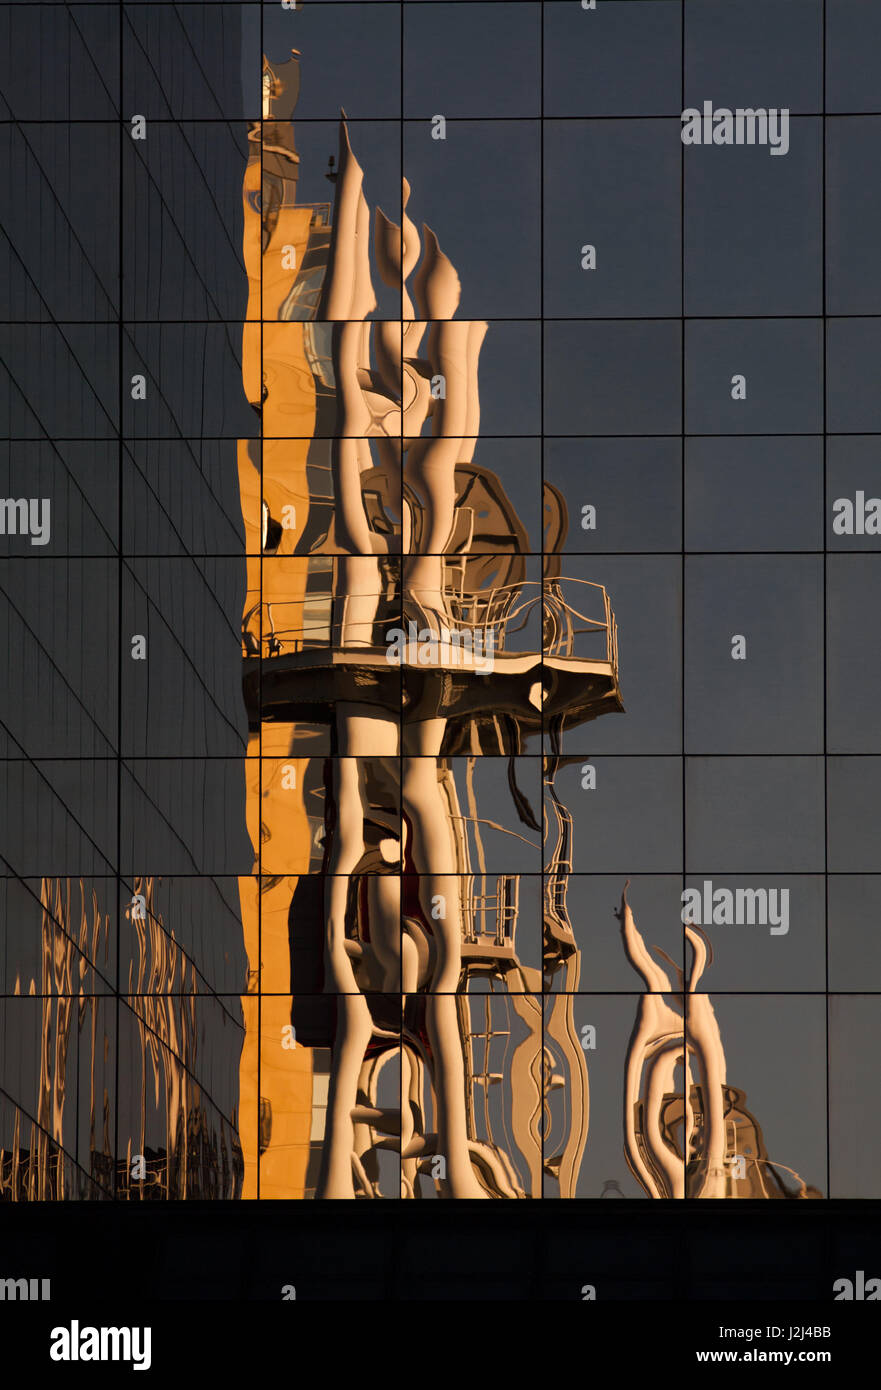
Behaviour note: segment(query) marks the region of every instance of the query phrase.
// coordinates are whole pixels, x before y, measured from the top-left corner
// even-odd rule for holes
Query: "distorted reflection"
[[[659,947],[651,948],[664,964],[654,959],[636,926],[624,886],[619,915],[623,944],[628,960],[645,984],[627,1054],[624,1107],[626,1158],[633,1174],[650,1197],[739,1198],[805,1198],[822,1196],[818,1189],[808,1186],[795,1171],[769,1158],[759,1122],[746,1107],[746,1093],[727,1083],[725,1054],[720,1030],[709,995],[696,990],[704,971],[712,962],[712,948],[703,929],[687,921],[683,929],[689,951],[687,974]],[[678,991],[671,984],[671,973],[678,983]]]
[[[476,459],[480,411],[478,363],[489,325],[459,318],[460,280],[435,231],[410,219],[417,196],[404,178],[397,216],[373,208],[347,121],[340,121],[332,207],[296,203],[299,164],[290,116],[298,82],[296,58],[264,67],[264,123],[254,127],[245,198],[252,315],[268,322],[245,325],[245,381],[263,423],[261,445],[239,445],[251,571],[244,618],[245,684],[255,741],[297,761],[283,793],[277,764],[261,781],[262,812],[251,814],[252,839],[261,852],[263,991],[283,975],[297,1041],[321,1059],[313,1090],[323,1104],[302,1117],[310,1148],[298,1191],[315,1196],[539,1197],[544,1179],[571,1196],[587,1131],[587,1071],[572,1021],[572,994],[578,987],[577,951],[565,911],[565,880],[572,867],[565,808],[553,788],[558,754],[540,762],[543,730],[556,750],[562,728],[619,708],[616,624],[603,586],[564,580],[559,558],[569,521],[559,492],[545,489],[546,554],[530,555],[525,525],[506,495],[504,479]],[[543,966],[538,957],[539,902],[526,883],[542,883],[542,787],[553,810]],[[562,1133],[550,1133],[547,1088],[565,1088],[570,1101]],[[374,270],[400,304],[397,318],[375,318]],[[543,1018],[542,970],[565,972],[567,984]],[[284,929],[284,940],[269,944],[267,920]],[[297,269],[279,273],[286,245]],[[260,1158],[261,1180],[272,1161],[271,1144]],[[324,887],[305,886],[300,875],[311,870]],[[283,971],[289,924],[293,966]]]
[[[398,208],[371,207],[355,123],[340,119],[326,202],[298,201],[300,162],[292,119],[300,83],[297,53],[281,64],[263,58],[262,119],[251,124],[242,198],[248,301],[242,340],[243,391],[260,419],[259,438],[238,440],[237,467],[246,545],[241,647],[248,739],[243,775],[253,868],[231,879],[242,933],[211,974],[202,953],[221,916],[209,903],[200,946],[181,895],[152,875],[119,882],[119,933],[111,920],[116,889],[45,877],[39,891],[41,964],[16,973],[3,1003],[4,1083],[0,1091],[0,1197],[12,1198],[573,1198],[590,1137],[588,1059],[572,1012],[582,987],[580,941],[566,902],[577,865],[572,816],[557,787],[569,731],[622,708],[617,625],[605,586],[566,575],[567,505],[555,486],[540,488],[544,549],[529,553],[535,518],[517,514],[503,471],[480,460],[480,364],[492,350],[493,327],[460,316],[461,280],[435,229],[416,225],[420,192],[402,177]],[[696,988],[712,957],[704,931],[686,923],[688,969],[645,947],[624,892],[619,913],[625,954],[645,985],[626,1057],[620,1059],[626,1161],[647,1197],[787,1197],[819,1195],[766,1152],[760,1126],[727,1076],[722,1038],[709,997]],[[394,314],[377,317],[378,290],[397,304]],[[601,1195],[624,1195],[611,1177]]]

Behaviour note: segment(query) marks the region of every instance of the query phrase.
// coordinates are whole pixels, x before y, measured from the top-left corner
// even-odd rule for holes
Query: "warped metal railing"
[[[449,586],[443,589],[444,610],[430,609],[404,589],[402,614],[398,577],[377,573],[375,587],[353,593],[351,579],[346,586],[338,582],[339,557],[334,557],[332,567],[326,574],[306,573],[304,579],[324,581],[315,589],[307,587],[301,598],[255,603],[243,616],[243,639],[247,653],[256,655],[260,647],[267,656],[319,647],[387,647],[395,627],[408,632],[410,623],[414,623],[420,640],[450,634],[469,639],[476,650],[500,652],[510,649],[510,639],[527,629],[534,613],[540,618],[541,637],[533,649],[548,657],[577,658],[584,655],[582,639],[592,640],[604,633],[604,656],[592,658],[606,660],[615,672],[618,666],[618,631],[608,592],[602,584],[568,577],[542,580],[524,580],[473,593]],[[599,596],[603,618],[592,617],[568,600],[563,588],[577,584]]]

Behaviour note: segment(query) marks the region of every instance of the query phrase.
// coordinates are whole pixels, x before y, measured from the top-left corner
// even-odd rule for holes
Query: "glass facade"
[[[0,640],[7,656],[0,700],[0,1200],[305,1199],[878,1199],[881,1133],[870,1070],[881,1036],[881,845],[874,778],[881,764],[881,660],[874,637],[881,582],[880,10],[852,0],[577,0],[82,4],[0,4],[4,166],[0,293]]]

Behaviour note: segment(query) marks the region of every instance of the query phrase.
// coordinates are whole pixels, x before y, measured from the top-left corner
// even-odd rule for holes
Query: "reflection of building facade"
[[[790,1169],[770,1160],[759,1123],[746,1108],[744,1092],[728,1084],[721,1034],[709,996],[696,989],[713,954],[702,930],[688,923],[683,930],[692,954],[688,977],[660,948],[651,948],[664,959],[664,966],[652,957],[635,923],[624,889],[619,916],[625,953],[645,985],[627,1055],[624,1104],[625,1154],[634,1176],[650,1197],[743,1198],[808,1198],[822,1195]],[[678,975],[679,994],[672,990],[668,968]]]
[[[553,784],[559,730],[619,706],[616,627],[604,589],[562,579],[557,552],[568,527],[565,507],[552,488],[544,498],[551,552],[541,570],[498,476],[474,459],[479,427],[478,360],[487,324],[457,320],[459,278],[432,231],[410,221],[405,180],[399,224],[374,211],[375,269],[401,302],[396,319],[374,319],[369,206],[345,120],[341,124],[333,210],[296,203],[298,164],[290,118],[298,89],[297,55],[283,65],[264,64],[264,121],[254,126],[245,189],[245,248],[251,286],[243,368],[248,398],[261,413],[261,446],[239,445],[243,506],[248,528],[249,582],[243,629],[246,697],[260,775],[249,780],[249,826],[260,863],[260,899],[242,897],[249,958],[260,961],[242,1061],[242,1101],[273,1117],[272,1130],[244,1152],[249,1173],[260,1150],[260,1192],[338,1196],[407,1195],[494,1196],[539,1196],[546,1179],[571,1196],[587,1132],[587,1073],[570,1014],[578,960],[565,908],[569,830]],[[564,970],[570,994],[556,994],[543,1020],[541,963],[523,958],[518,937],[524,918],[539,926],[540,903],[523,908],[516,849],[497,870],[487,838],[524,842],[539,855],[543,830],[536,795],[518,785],[518,760],[544,731],[550,739],[545,782],[556,829],[545,911],[545,977]],[[545,1088],[565,1087],[570,1100],[564,1134],[548,1133]],[[489,763],[506,768],[504,794],[518,827],[501,823],[497,792],[483,788]],[[261,1095],[253,1095],[259,1017]],[[297,1047],[278,1042],[292,1023]]]
[[[0,1200],[236,1198],[242,1191],[242,1162],[233,1089],[212,1092],[210,1050],[223,1053],[225,1032],[231,1057],[240,1045],[242,1019],[234,1012],[217,1022],[218,1001],[202,994],[197,964],[178,944],[157,903],[157,882],[137,879],[124,919],[130,932],[125,996],[117,1001],[104,976],[114,950],[110,919],[83,881],[43,878],[40,888],[39,974],[16,972],[13,996],[3,1001],[4,1089],[0,1102]]]
[[[529,527],[480,453],[479,366],[488,324],[458,318],[460,278],[433,231],[412,222],[407,181],[394,218],[367,203],[371,175],[343,118],[327,203],[299,201],[300,165],[292,121],[299,85],[298,55],[262,65],[262,119],[252,122],[242,191],[248,299],[242,339],[243,392],[260,419],[260,438],[238,441],[237,472],[246,546],[241,648],[248,740],[244,777],[253,869],[232,882],[243,935],[232,997],[205,987],[198,955],[180,946],[180,910],[159,878],[120,879],[119,931],[109,902],[119,887],[45,876],[31,902],[32,957],[13,971],[13,995],[1,1001],[5,1052],[0,1102],[0,1199],[575,1196],[589,1134],[588,1064],[572,1011],[583,980],[569,900],[575,862],[573,818],[557,788],[570,728],[621,709],[616,622],[605,587],[568,578],[561,560],[570,518],[560,492],[544,486],[541,554],[530,553]],[[690,972],[651,958],[624,899],[620,915],[626,956],[646,983],[622,1070],[625,1160],[645,1195],[656,1198],[809,1197],[817,1192],[768,1155],[760,1125],[727,1075],[722,1039],[709,998],[696,989],[708,958],[704,935],[689,925]],[[377,278],[398,301],[395,313],[377,318]],[[602,1196],[624,1195],[610,1178]]]

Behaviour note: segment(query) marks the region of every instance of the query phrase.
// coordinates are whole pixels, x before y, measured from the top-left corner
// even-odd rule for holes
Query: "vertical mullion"
[[[544,404],[544,348],[545,344],[544,305],[544,137],[544,55],[545,3],[541,0],[540,9],[539,70],[540,93],[539,130],[540,137],[539,160],[539,295],[540,439],[539,443],[541,479],[539,522],[540,566],[540,606],[539,610],[540,660],[539,670],[542,689],[545,689],[543,615],[543,601],[545,589],[544,479],[545,429]],[[540,905],[542,958],[540,963],[541,975],[541,1029],[540,1046],[543,1052],[546,1008],[543,948],[546,881],[545,868],[545,846],[542,839],[540,843],[541,861]],[[540,824],[544,827],[545,765],[546,736],[544,706],[542,701],[541,711],[539,759],[540,781]],[[541,1148],[539,1200],[544,1200],[545,1146],[545,1131],[543,1117],[540,1129]],[[545,1111],[544,1070],[542,1066],[542,1118]],[[536,1276],[540,1284],[540,1269]]]
[[[403,187],[405,152],[405,100],[404,93],[405,71],[405,1],[401,0],[399,38],[400,83],[400,216],[402,276],[399,299],[401,368],[400,459],[400,502],[401,534],[399,593],[402,630],[404,625],[405,558],[403,548],[404,520],[404,421],[403,398],[404,365],[403,350],[404,345],[403,222],[404,218]],[[399,699],[398,778],[400,850],[399,905],[399,989],[400,1011],[399,1092],[400,1134],[403,1135],[404,1092],[403,1083],[404,1057],[404,1018],[405,996],[403,991],[404,879],[403,774],[404,707],[403,702],[404,668],[399,665]],[[403,1177],[402,1145],[399,1140],[399,1175]],[[396,1267],[399,1242],[393,1242],[393,1260]],[[402,1182],[399,1182],[399,1200],[402,1193]]]
[[[680,423],[681,437],[680,466],[680,534],[681,554],[680,577],[680,687],[681,835],[682,891],[686,886],[687,862],[687,787],[686,730],[686,542],[685,529],[686,507],[686,304],[685,211],[685,147],[680,140],[680,301],[681,314],[680,337]],[[683,1033],[683,1103],[685,1112],[689,1103],[688,1084],[688,1009],[686,936],[683,928],[681,938]],[[685,29],[686,3],[681,1],[681,106],[685,109],[686,58]],[[683,1125],[683,1201],[687,1200],[686,1180],[688,1161],[687,1143]]]
[[[265,424],[263,386],[264,379],[263,356],[264,329],[263,324],[263,295],[264,261],[262,226],[264,214],[263,183],[263,143],[264,137],[263,114],[262,64],[265,50],[264,37],[264,12],[262,0],[256,0],[260,5],[260,45],[256,78],[259,106],[260,136],[260,223],[258,229],[260,367],[258,388],[260,395],[259,497],[257,519],[257,531],[259,547],[258,590],[258,707],[257,730],[258,788],[256,892],[257,908],[257,1037],[256,1041],[257,1061],[256,1112],[253,1116],[256,1132],[256,1198],[260,1199],[262,1161],[260,1146],[260,1119],[262,1068],[262,877],[263,720],[262,676],[263,672],[263,553],[264,451]]]
[[[119,115],[118,222],[118,261],[117,366],[118,384],[117,407],[118,414],[117,533],[117,723],[116,770],[116,955],[114,985],[115,999],[115,1089],[114,1100],[113,1197],[117,1198],[119,1185],[120,1039],[121,1006],[120,1002],[121,932],[122,910],[121,805],[122,783],[122,667],[123,617],[122,613],[124,532],[123,495],[124,461],[123,381],[124,247],[124,185],[123,181],[125,104],[124,97],[124,46],[125,0],[118,0],[119,30],[118,49]]]
[[[828,599],[827,588],[828,547],[826,529],[827,467],[827,330],[826,213],[827,202],[826,185],[827,124],[826,111],[826,0],[822,2],[822,43],[821,94],[822,106],[821,179],[822,197],[820,237],[821,246],[823,359],[821,415],[823,436],[822,449],[822,482],[823,598],[823,724],[824,878],[825,1001],[826,1115],[826,1200],[831,1197],[830,1073],[829,1058],[830,1041],[829,958],[829,868],[828,735],[827,630]]]

